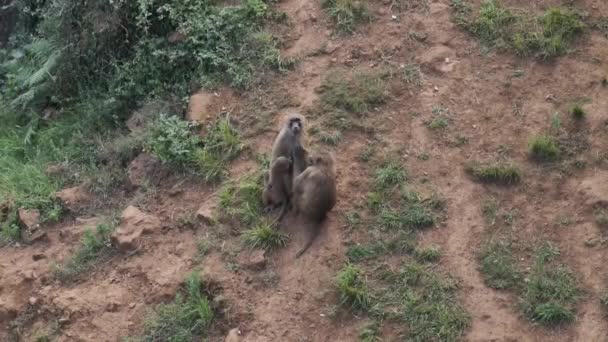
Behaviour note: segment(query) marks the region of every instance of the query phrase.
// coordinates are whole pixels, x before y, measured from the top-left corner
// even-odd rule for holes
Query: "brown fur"
[[[296,258],[300,257],[312,244],[319,232],[320,226],[322,222],[326,217],[328,212],[335,206],[337,196],[336,183],[336,173],[335,162],[333,156],[327,153],[323,153],[311,157],[311,165],[306,168],[294,181],[293,203],[296,214],[302,217],[306,225],[310,226],[310,237],[300,251],[296,254]]]
[[[280,220],[285,215],[291,194],[291,180],[292,164],[290,160],[282,156],[276,159],[271,165],[269,173],[266,174],[264,178],[264,189],[262,195],[263,203],[267,212],[281,205],[281,211],[278,220]]]

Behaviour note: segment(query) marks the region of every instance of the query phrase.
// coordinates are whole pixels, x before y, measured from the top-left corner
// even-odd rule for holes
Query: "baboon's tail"
[[[312,229],[309,229],[310,234],[307,241],[306,242],[302,249],[298,252],[297,253],[295,259],[299,258],[302,254],[306,252],[307,250],[312,244],[317,236],[319,235],[321,224],[320,222],[314,222],[316,223],[308,224],[308,226]]]

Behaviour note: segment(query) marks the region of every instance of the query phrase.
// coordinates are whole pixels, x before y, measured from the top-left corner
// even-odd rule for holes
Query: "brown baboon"
[[[296,258],[300,257],[312,244],[319,232],[320,226],[327,214],[335,206],[337,193],[336,186],[336,171],[334,157],[328,153],[320,153],[310,158],[310,165],[294,180],[293,199],[293,204],[296,216],[300,215],[306,225],[310,227],[310,235],[307,241],[301,250],[296,254]]]
[[[269,172],[264,175],[264,188],[262,196],[263,198],[264,209],[266,213],[281,205],[281,209],[278,220],[281,220],[286,213],[291,195],[292,180],[291,176],[292,170],[292,164],[290,159],[289,159],[280,155],[272,164]]]

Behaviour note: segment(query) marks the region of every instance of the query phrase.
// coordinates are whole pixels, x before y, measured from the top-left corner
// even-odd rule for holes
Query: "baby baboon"
[[[280,221],[286,213],[291,194],[292,180],[291,176],[292,166],[291,160],[280,155],[272,164],[269,172],[264,175],[264,188],[262,196],[263,197],[264,211],[267,213],[276,207],[281,206],[281,209],[278,220]]]
[[[319,232],[320,225],[325,218],[327,214],[335,205],[337,193],[336,186],[336,175],[335,162],[333,156],[327,153],[322,153],[312,156],[310,164],[294,181],[293,198],[293,204],[296,215],[300,215],[303,219],[306,225],[310,227],[310,234],[309,238],[301,250],[296,254],[296,258],[300,257],[312,244]]]

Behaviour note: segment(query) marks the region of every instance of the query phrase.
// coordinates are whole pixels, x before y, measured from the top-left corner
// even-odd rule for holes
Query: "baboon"
[[[296,258],[300,257],[312,244],[319,232],[320,226],[327,214],[335,206],[337,193],[336,186],[336,171],[334,157],[328,153],[320,153],[310,158],[310,165],[294,180],[293,197],[293,203],[295,215],[302,217],[305,224],[310,227],[310,235],[307,241],[301,250],[296,254]]]
[[[297,157],[303,155],[299,152],[296,156],[296,149],[304,149],[302,145],[303,117],[297,114],[290,114],[283,124],[281,129],[274,142],[271,155],[271,163],[277,158],[281,156],[291,159],[295,170],[303,170],[305,167],[306,161]]]
[[[264,207],[266,213],[281,205],[281,209],[278,220],[282,219],[286,212],[291,194],[292,184],[291,171],[292,173],[292,161],[289,159],[280,155],[272,164],[269,172],[264,175],[264,189],[262,194]]]

